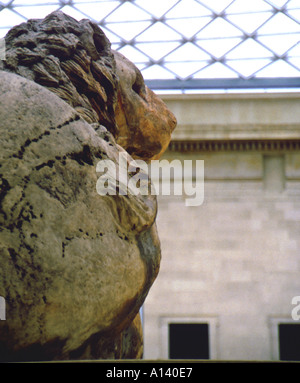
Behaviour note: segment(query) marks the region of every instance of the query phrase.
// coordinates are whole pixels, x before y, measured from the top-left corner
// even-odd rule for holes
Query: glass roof
[[[272,84],[280,83],[293,84],[300,87],[300,0],[179,0],[107,0],[1,0],[0,5],[0,38],[6,34],[9,28],[30,18],[42,18],[58,8],[76,19],[89,18],[100,26],[112,43],[112,48],[119,51],[136,64],[143,74],[144,78],[157,88],[165,84],[165,88],[178,88],[186,86],[197,88],[191,84],[214,83],[224,87],[226,83],[241,84],[245,87],[251,83],[252,87],[259,83]]]

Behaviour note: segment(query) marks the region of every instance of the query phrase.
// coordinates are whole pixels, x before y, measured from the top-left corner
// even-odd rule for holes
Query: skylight
[[[201,79],[210,79],[221,86],[223,79],[231,79],[247,85],[253,80],[272,79],[275,86],[278,78],[289,78],[288,84],[293,84],[300,87],[300,0],[294,0],[158,0],[58,0],[1,0],[0,5],[0,38],[6,34],[9,28],[30,18],[42,18],[54,10],[59,9],[78,20],[88,18],[97,23],[103,30],[112,43],[112,48],[119,51],[136,64],[143,74],[145,80],[157,85],[159,80],[167,80],[180,87],[193,82],[199,84]]]

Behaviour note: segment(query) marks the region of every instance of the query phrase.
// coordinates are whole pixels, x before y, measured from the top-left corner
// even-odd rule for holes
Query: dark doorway
[[[170,323],[169,326],[169,359],[209,359],[209,325],[206,323]]]
[[[279,339],[279,359],[283,361],[300,361],[300,324],[294,323],[296,324],[285,324],[283,323],[278,325]]]

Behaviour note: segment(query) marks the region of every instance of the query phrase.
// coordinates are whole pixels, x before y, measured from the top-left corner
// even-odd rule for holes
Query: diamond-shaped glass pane
[[[269,0],[271,4],[273,4],[275,7],[280,8],[284,6],[287,2],[287,0]]]
[[[283,33],[300,33],[300,25],[289,17],[285,15],[282,13],[278,13],[259,29],[259,33],[262,35],[268,34]]]
[[[201,61],[205,60],[207,61],[211,59],[210,55],[205,52],[197,46],[192,43],[187,43],[181,46],[166,57],[167,62],[168,61],[178,62],[184,62],[189,57],[189,61]]]
[[[238,74],[231,69],[226,66],[218,62],[208,66],[204,69],[197,73],[194,77],[195,78],[219,78],[217,79],[224,78],[237,78]]]
[[[290,63],[299,70],[300,70],[300,57],[293,57],[295,58],[291,58],[287,61]]]
[[[278,60],[276,61],[257,73],[257,77],[289,77],[290,73],[294,73],[295,76],[297,76],[298,72],[299,71],[290,65],[285,61],[281,60]]]
[[[239,73],[240,73],[243,78],[248,78],[252,76],[258,71],[262,69],[266,66],[271,63],[271,59],[248,59],[246,60],[227,60],[227,65]]]
[[[226,53],[230,51],[242,41],[242,39],[240,38],[223,38],[221,44],[219,39],[199,40],[197,41],[197,45],[202,48],[211,55],[215,58],[219,58],[223,57]]]
[[[232,1],[233,0],[201,0],[200,2],[208,8],[212,10],[213,12],[220,13],[224,11],[229,5]]]
[[[118,1],[108,1],[110,2],[92,3],[88,2],[76,4],[76,9],[80,11],[85,16],[94,20],[99,21],[103,20],[104,19],[119,6],[120,2]]]
[[[113,32],[124,39],[124,40],[129,41],[133,39],[138,35],[147,29],[151,24],[152,23],[145,21],[147,22],[132,22],[130,23],[126,22],[118,23],[112,24],[114,23],[107,24],[107,28],[108,28]]]
[[[298,9],[300,8],[299,1],[297,0],[289,0],[286,6],[287,9]]]
[[[136,41],[138,42],[145,41],[152,42],[150,41],[155,41],[159,42],[162,41],[162,35],[163,37],[163,41],[172,41],[176,40],[181,39],[181,38],[180,34],[179,34],[161,22],[158,22],[154,24],[137,38]]]
[[[175,49],[181,45],[177,42],[160,42],[158,43],[142,43],[136,44],[137,48],[148,56],[148,58],[152,59],[155,61],[161,60],[161,59]]]
[[[243,35],[243,33],[237,28],[222,18],[218,17],[206,26],[202,31],[197,34],[197,38],[205,39],[210,38],[220,38],[220,32],[222,36],[223,37],[235,37]]]
[[[287,13],[288,15],[299,23],[300,21],[300,9],[296,9],[292,11],[288,11]],[[300,8],[300,5],[299,6]]]
[[[262,12],[262,13],[240,14],[230,15],[226,16],[226,19],[233,23],[236,26],[248,34],[251,34],[257,30],[264,23],[271,17],[272,17],[272,13],[268,12]]]
[[[126,22],[131,21],[147,20],[151,18],[148,13],[147,13],[140,8],[135,6],[131,3],[126,2],[120,6],[107,17],[106,20],[107,23],[114,22],[121,22],[125,20]]]
[[[247,13],[249,14],[253,12],[257,12],[272,11],[273,7],[265,1],[263,0],[253,0],[249,1],[241,0],[235,0],[237,1],[233,1],[231,5],[226,9],[226,13],[228,14],[243,13]]]
[[[296,45],[298,44],[299,46],[299,41],[300,37],[299,34],[283,34],[283,35],[261,36],[257,38],[257,40],[266,46],[279,56],[284,54],[287,52]]]
[[[236,59],[257,58],[265,58],[272,57],[273,55],[271,51],[265,48],[260,44],[252,39],[253,38],[248,38],[229,53],[226,56],[227,59]]]
[[[186,19],[182,19],[170,20],[166,21],[166,24],[173,28],[178,32],[184,37],[188,39],[192,38],[198,32],[204,27],[211,21],[211,17],[203,17],[201,18],[190,18],[187,24]]]
[[[140,7],[146,11],[151,15],[152,15],[156,18],[160,18],[161,17],[173,7],[178,1],[178,0],[149,0],[135,0],[135,4]]]
[[[37,5],[42,3],[42,0],[12,0],[14,1],[8,0],[10,1],[4,0],[6,1],[1,1],[2,5],[4,2],[4,4],[13,3],[10,5],[15,6],[19,5],[24,6],[37,6]],[[59,1],[51,1],[51,3],[54,4],[54,3],[59,4]],[[48,4],[50,1],[47,1]],[[45,4],[45,1],[44,2]]]
[[[288,51],[288,57],[300,57],[300,43],[298,42],[293,48]]]
[[[180,62],[176,63],[165,63],[165,67],[169,69],[176,74],[179,78],[184,79],[188,78],[189,77],[200,70],[202,68],[206,66],[208,64],[205,62]]]
[[[207,8],[203,6],[198,2],[194,0],[187,0],[179,2],[166,14],[167,18],[179,18],[188,17],[186,18],[195,17],[208,16],[212,14],[212,12]]]

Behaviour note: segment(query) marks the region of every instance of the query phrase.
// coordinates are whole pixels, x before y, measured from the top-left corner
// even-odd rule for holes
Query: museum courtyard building
[[[204,161],[204,198],[200,206],[187,206],[190,197],[186,195],[158,196],[159,205],[157,223],[162,247],[162,257],[160,273],[149,294],[144,307],[145,358],[205,358],[221,360],[277,360],[299,350],[299,316],[292,315],[300,301],[299,261],[300,199],[300,124],[300,94],[271,94],[180,95],[164,97],[165,101],[178,118],[178,124],[168,151],[163,156],[171,162],[178,159],[184,164],[184,160]],[[175,178],[174,183],[182,181]]]

